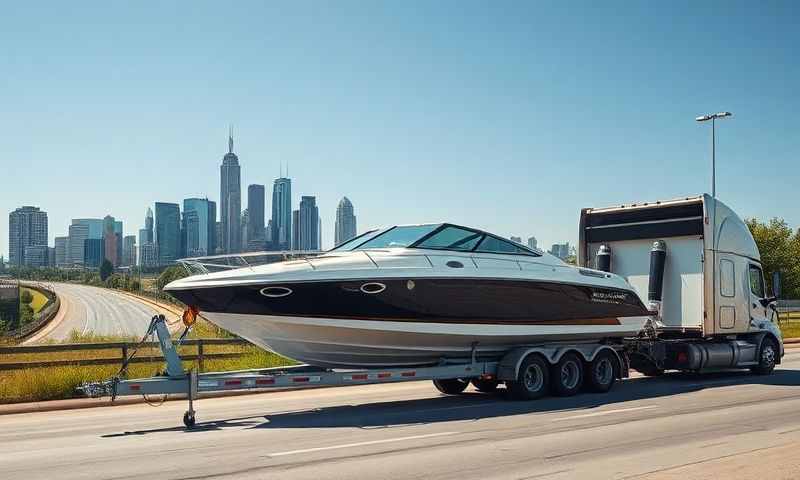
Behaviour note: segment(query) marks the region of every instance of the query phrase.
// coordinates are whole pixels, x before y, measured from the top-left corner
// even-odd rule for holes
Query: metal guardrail
[[[137,343],[129,342],[107,342],[105,343],[68,344],[59,344],[28,346],[20,346],[0,347],[0,371],[61,366],[80,366],[121,364],[128,356],[130,350],[137,346]],[[182,360],[197,361],[199,369],[204,370],[204,360],[238,358],[247,352],[219,353],[209,353],[204,351],[204,347],[215,345],[236,345],[243,346],[252,344],[242,339],[195,339],[181,341],[180,346],[196,346],[196,355],[181,355]],[[3,354],[29,354],[63,352],[72,352],[94,350],[113,350],[120,349],[120,355],[115,357],[102,357],[98,358],[16,362],[4,362],[2,358]],[[160,362],[163,358],[159,349],[157,353],[139,357],[133,358],[130,363],[149,363],[156,359]],[[140,348],[149,348],[158,349],[158,342],[148,342],[141,345]],[[178,345],[177,340],[172,343]]]

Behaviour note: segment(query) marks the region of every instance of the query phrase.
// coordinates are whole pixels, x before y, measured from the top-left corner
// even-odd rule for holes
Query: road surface
[[[117,335],[141,337],[146,330],[151,317],[160,312],[152,305],[125,294],[102,288],[76,284],[55,283],[51,284],[61,302],[61,307],[54,320],[26,343],[35,343],[46,339],[61,340],[68,338],[72,329],[85,334],[91,332],[102,335]]]
[[[157,409],[143,404],[106,408],[0,416],[0,471],[5,478],[36,479],[108,478],[209,479],[267,478],[274,479],[372,478],[393,479],[449,478],[456,479],[505,479],[636,478],[659,479],[720,478],[796,478],[800,469],[800,349],[793,349],[773,376],[759,377],[740,372],[705,375],[672,374],[661,378],[636,378],[625,381],[608,394],[585,394],[570,398],[522,402],[507,401],[502,396],[473,393],[455,397],[440,396],[428,382],[319,389],[198,400],[198,428],[186,432],[180,421],[186,402],[174,400]]]

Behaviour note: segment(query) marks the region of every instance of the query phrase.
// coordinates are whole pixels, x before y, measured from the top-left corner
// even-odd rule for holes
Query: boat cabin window
[[[356,250],[380,248],[398,248],[407,247],[439,227],[438,223],[429,225],[401,226],[394,227],[359,245]]]
[[[750,265],[749,270],[749,276],[751,291],[756,297],[761,298],[765,298],[764,291],[764,286],[762,270],[758,266]]]
[[[420,248],[472,251],[484,235],[483,233],[464,229],[452,226],[447,226],[416,244],[415,247]]]
[[[487,235],[481,243],[477,246],[476,251],[488,253],[502,253],[509,254],[507,253],[520,254],[532,254],[527,250],[519,247],[509,241],[507,241]]]

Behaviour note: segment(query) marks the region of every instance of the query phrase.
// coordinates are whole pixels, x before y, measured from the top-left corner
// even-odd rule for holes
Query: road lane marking
[[[617,413],[634,411],[650,409],[657,408],[657,405],[648,405],[650,406],[630,407],[631,408],[617,409],[609,410],[584,414],[558,418],[551,420],[554,421],[561,421],[574,419],[594,417],[608,415]]]
[[[320,447],[280,452],[272,453],[267,456],[271,457],[276,457],[315,452],[338,449],[357,447],[397,442],[413,440],[417,440],[457,434],[460,432],[441,432],[439,433],[401,437],[386,439],[353,443],[336,445],[324,447]]]

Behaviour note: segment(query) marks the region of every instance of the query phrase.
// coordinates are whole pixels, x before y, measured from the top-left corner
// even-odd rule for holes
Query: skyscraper
[[[114,225],[114,232],[116,240],[116,264],[114,264],[118,266],[122,265],[123,257],[123,222],[115,220]]]
[[[68,231],[69,240],[69,257],[67,260],[69,264],[80,265],[85,265],[85,242],[89,239],[103,240],[104,236],[104,232],[103,228],[104,224],[103,219],[85,218],[78,219],[73,219]]]
[[[154,218],[152,209],[148,206],[146,213],[144,224],[144,228],[139,230],[139,265],[143,267],[153,267],[158,265],[156,247],[154,241]]]
[[[145,227],[146,235],[144,239],[140,239],[140,243],[154,243],[154,218],[152,209],[149,206],[146,213],[145,222]]]
[[[356,222],[356,217],[354,214],[354,209],[351,202],[347,197],[343,197],[339,202],[336,213],[335,236],[335,245],[339,245],[356,236],[357,229]]]
[[[214,255],[215,251],[216,223],[216,203],[205,198],[190,198],[183,201],[183,234],[185,255],[191,257]]]
[[[179,254],[181,242],[180,215],[180,208],[178,204],[173,203],[155,202],[155,240],[158,262],[159,265],[169,265],[179,258]]]
[[[249,214],[247,230],[247,249],[252,251],[263,250],[266,239],[264,238],[265,226],[265,185],[251,184],[248,188],[248,202],[247,209]]]
[[[249,217],[249,213],[246,207],[242,212],[240,221],[240,225],[241,233],[240,237],[243,247],[247,247],[248,239],[248,231]],[[243,248],[244,251],[247,248]]]
[[[274,180],[272,204],[272,238],[273,248],[277,250],[289,250],[292,245],[292,215],[291,192],[291,179],[282,177]]]
[[[293,230],[291,236],[291,243],[288,249],[295,250],[299,250],[300,232],[299,233],[300,227],[299,210],[292,210],[292,221],[291,225]],[[283,248],[280,250],[285,250],[288,248]]]
[[[123,246],[122,265],[130,267],[136,265],[136,237],[133,235],[128,235],[123,238]]]
[[[297,250],[319,250],[319,212],[316,203],[316,198],[313,196],[302,196],[299,209],[299,221],[300,225],[296,229],[299,235],[297,246]]]
[[[48,238],[48,222],[47,213],[34,206],[24,206],[17,209],[9,214],[9,258],[10,264],[20,266],[26,264],[25,259],[25,248],[32,246],[47,246]]]
[[[224,155],[222,164],[220,168],[221,183],[220,204],[220,216],[222,227],[221,247],[225,253],[235,253],[241,251],[241,233],[240,226],[241,204],[240,169],[238,158],[233,152],[232,128],[229,134],[229,152]]]
[[[537,249],[538,247],[538,242],[536,238],[537,237],[532,236],[528,238],[528,247],[532,249]]]
[[[103,238],[105,259],[109,261],[115,267],[119,265],[117,260],[118,256],[117,246],[118,247],[117,237],[115,229],[115,221],[114,217],[107,215],[103,220]]]
[[[520,244],[522,243],[522,238],[518,236],[511,236],[510,239],[513,242]]]

